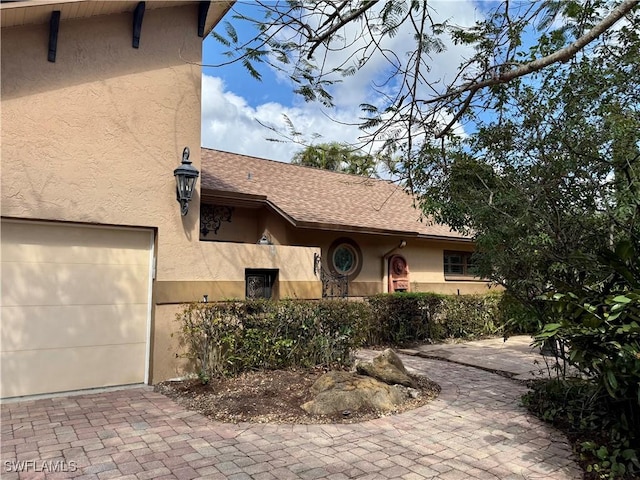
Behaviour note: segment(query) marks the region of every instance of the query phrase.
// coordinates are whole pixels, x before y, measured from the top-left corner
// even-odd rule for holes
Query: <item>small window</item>
[[[245,272],[246,298],[251,299],[256,299],[260,298],[269,299],[274,298],[277,278],[278,270],[266,269],[246,269]]]
[[[346,238],[340,238],[332,243],[329,249],[329,266],[332,273],[342,276],[347,276],[351,279],[357,276],[362,266],[362,255],[359,247],[353,240]]]
[[[445,277],[449,276],[453,277],[458,276],[468,276],[472,278],[473,274],[471,271],[473,266],[471,260],[472,252],[462,252],[444,251],[444,271]]]

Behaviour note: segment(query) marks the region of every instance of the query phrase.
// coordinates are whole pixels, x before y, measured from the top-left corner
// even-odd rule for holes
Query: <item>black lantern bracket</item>
[[[192,166],[189,158],[190,152],[189,148],[185,147],[183,151],[181,165],[174,170],[174,176],[176,180],[176,194],[177,200],[180,204],[181,208],[181,215],[184,216],[188,214],[188,205],[192,198],[195,187],[196,181],[199,176],[199,172],[196,168]]]

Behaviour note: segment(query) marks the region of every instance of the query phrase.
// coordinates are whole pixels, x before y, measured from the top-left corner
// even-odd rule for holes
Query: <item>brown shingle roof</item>
[[[295,165],[253,157],[203,148],[201,152],[202,164],[202,194],[207,195],[251,199],[268,203],[296,226],[336,230],[464,239],[463,235],[451,231],[449,227],[420,220],[421,212],[413,206],[412,197],[403,191],[401,187],[391,182]]]

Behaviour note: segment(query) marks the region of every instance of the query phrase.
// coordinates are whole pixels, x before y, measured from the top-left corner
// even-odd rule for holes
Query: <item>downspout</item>
[[[382,288],[383,293],[389,293],[389,278],[388,263],[388,259],[391,255],[393,253],[397,250],[402,249],[406,246],[407,242],[403,238],[399,244],[387,252],[382,256],[382,266],[383,276],[382,280],[383,284],[383,290]]]

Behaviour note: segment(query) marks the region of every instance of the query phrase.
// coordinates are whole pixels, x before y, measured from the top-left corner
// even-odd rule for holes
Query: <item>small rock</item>
[[[414,380],[409,376],[407,371],[402,362],[392,349],[387,349],[377,356],[370,362],[361,362],[356,365],[356,369],[359,374],[369,376],[391,385],[397,384],[413,388],[417,386]]]
[[[420,397],[420,391],[416,389],[412,388],[408,388],[407,391],[408,395],[413,399],[416,399]]]

